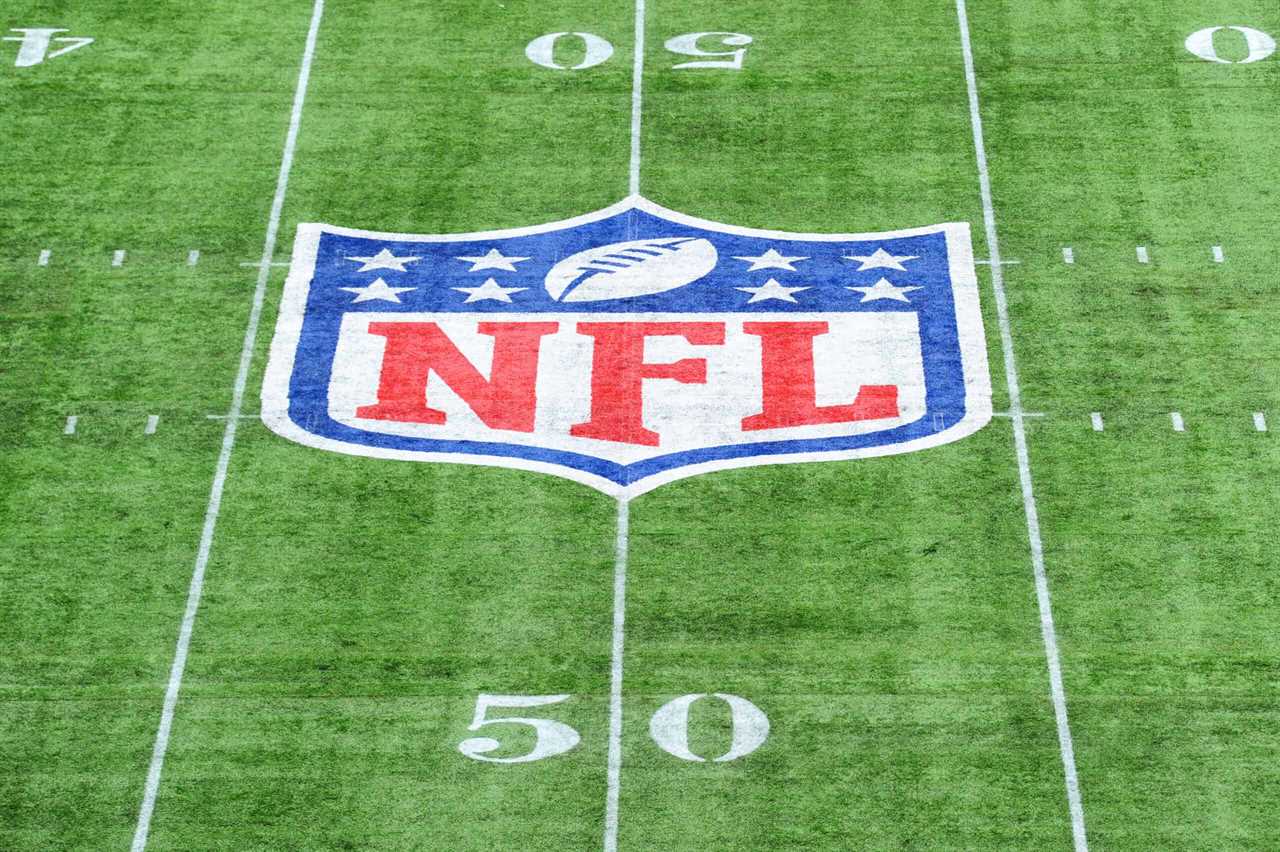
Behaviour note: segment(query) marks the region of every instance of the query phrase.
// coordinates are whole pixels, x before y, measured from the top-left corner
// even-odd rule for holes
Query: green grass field
[[[1192,55],[1183,42],[1202,28],[1239,25],[1280,37],[1280,9],[1258,0],[1123,3],[970,0],[968,15],[993,202],[1022,407],[961,442],[889,458],[728,470],[664,485],[629,504],[624,655],[615,660],[616,501],[579,483],[521,470],[364,459],[289,443],[248,415],[255,415],[286,268],[271,266],[240,409],[233,398],[290,121],[300,119],[273,255],[286,265],[298,222],[428,234],[511,228],[578,216],[629,194],[636,5],[569,0],[406,3],[327,0],[300,113],[293,116],[313,2],[9,2],[0,15],[0,29],[58,28],[94,43],[21,67],[19,40],[0,48],[0,720],[0,850],[139,849],[139,819],[202,533],[212,542],[144,848],[155,850],[608,850],[665,850],[1044,849],[1280,849],[1279,451],[1265,418],[1280,428],[1280,343],[1274,326],[1280,254],[1280,52],[1252,62],[1242,33],[1216,33],[1217,63]],[[862,232],[969,221],[979,258],[989,258],[958,10],[950,0],[896,2],[646,0],[639,189],[658,204],[721,223],[804,232]],[[649,720],[667,701],[702,692],[743,696],[769,717],[768,740],[736,761],[681,761],[654,743]],[[553,719],[578,731],[578,746],[546,760],[506,765],[467,759],[458,744],[491,735],[509,758],[534,748],[532,727],[512,722],[469,731],[480,695],[570,696],[557,704],[489,714]],[[1015,433],[1025,428],[1069,725],[1056,720]],[[547,70],[524,55],[531,39],[554,32],[589,32],[613,44],[613,57],[585,70]],[[741,69],[673,69],[672,36],[709,31],[750,34]],[[728,752],[733,734],[728,704],[703,699],[688,713],[689,750],[709,758]],[[978,267],[996,412],[1011,411],[990,265]],[[1085,835],[1073,834],[1060,736],[1072,737]],[[616,825],[609,825],[611,723],[621,723]],[[566,37],[554,57],[573,66],[585,53]],[[620,718],[610,710],[615,665],[622,669]]]

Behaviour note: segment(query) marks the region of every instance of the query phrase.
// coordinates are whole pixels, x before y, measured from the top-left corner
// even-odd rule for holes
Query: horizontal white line
[[[1101,433],[1104,429],[1104,424],[1102,416],[1100,412],[1091,412],[1091,421],[1093,430]]]
[[[1000,265],[1017,265],[1021,264],[1021,260],[1002,260],[997,262]],[[979,265],[992,265],[993,261],[986,259],[981,260],[976,260],[975,263]]]
[[[261,419],[261,415],[255,414],[239,414],[234,415],[235,419]],[[212,420],[223,420],[230,419],[232,415],[226,415],[210,414],[205,417]]]
[[[1010,418],[1014,416],[1013,412],[1005,411],[1000,412],[993,412],[992,416],[1003,418]],[[1021,417],[1032,417],[1037,418],[1047,416],[1041,412],[1022,412]]]
[[[242,267],[248,267],[261,268],[264,264],[260,261],[255,261],[251,262],[243,262],[239,264]],[[288,262],[273,262],[266,265],[274,267],[286,267],[291,264]]]

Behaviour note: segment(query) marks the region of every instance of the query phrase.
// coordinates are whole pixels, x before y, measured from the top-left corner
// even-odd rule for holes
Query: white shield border
[[[861,234],[814,234],[750,228],[723,224],[670,210],[636,194],[608,207],[566,220],[512,229],[434,235],[381,232],[310,223],[299,223],[263,382],[261,418],[265,425],[280,436],[312,448],[372,458],[499,467],[538,472],[576,481],[618,498],[632,498],[670,482],[715,471],[775,464],[840,461],[913,452],[957,441],[983,428],[993,418],[988,357],[969,222],[954,222],[911,229]],[[345,442],[313,434],[292,420],[289,413],[289,387],[322,233],[387,241],[446,243],[517,237],[561,230],[606,219],[634,208],[677,223],[712,231],[744,236],[821,242],[870,241],[945,233],[965,389],[965,417],[941,432],[899,444],[841,450],[769,454],[704,462],[666,470],[625,486],[591,473],[553,463],[520,458],[390,449]]]

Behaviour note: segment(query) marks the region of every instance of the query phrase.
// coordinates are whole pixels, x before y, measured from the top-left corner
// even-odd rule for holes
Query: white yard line
[[[37,262],[38,266],[48,266],[51,255],[51,249],[43,249],[40,253]]]
[[[1253,415],[1253,421],[1256,432],[1267,432],[1267,425],[1264,412],[1255,412]]]
[[[78,421],[78,416],[74,415],[70,415],[66,419],[64,427],[64,435],[74,435],[76,432]]]
[[[1184,420],[1180,412],[1175,411],[1170,413],[1170,418],[1173,430],[1176,432],[1184,432],[1186,427]]]
[[[626,580],[629,546],[629,499],[618,498],[615,545],[613,624],[611,651],[609,737],[607,764],[607,786],[603,846],[604,852],[618,852],[619,806],[622,754],[622,726],[623,700],[622,695],[626,600]],[[634,22],[634,45],[630,142],[629,194],[638,195],[640,191],[641,157],[641,137],[643,110],[642,83],[644,62],[645,0],[636,0]]]
[[[1003,280],[1003,267],[998,263],[992,263],[991,274],[1001,339],[1016,453],[1044,646],[1063,768],[1075,850],[1084,852],[1088,849],[1085,822],[1062,678],[1060,658],[1045,567],[1036,500],[1034,495],[1020,391]],[[965,0],[956,0],[969,101],[972,132],[983,208],[986,237],[992,260],[999,261],[999,246],[971,40]]]
[[[133,841],[132,852],[142,852],[146,847],[176,707],[212,544],[249,373],[270,270],[269,261],[274,254],[281,216],[300,126],[308,83],[325,0],[315,0],[294,97],[290,121],[265,237],[262,259],[248,325],[245,334],[229,412],[203,525],[185,609],[177,642]]]
[[[619,498],[617,505],[617,521],[615,545],[614,585],[609,734],[604,848],[605,852],[616,852],[619,822],[619,805],[621,758],[623,659],[625,632],[626,583],[629,543],[629,502],[627,498]]]
[[[1100,432],[1104,431],[1104,423],[1103,418],[1100,412],[1091,412],[1091,420],[1093,431]]]
[[[152,414],[148,416],[144,430],[144,434],[149,435],[155,434],[158,426],[159,419],[159,415]]]
[[[118,268],[123,266],[126,256],[126,250],[120,249],[113,252],[112,266]]]
[[[1150,258],[1148,250],[1146,246],[1138,246],[1136,249],[1136,253],[1137,261],[1141,264],[1147,264],[1150,262]]]
[[[1072,247],[1064,247],[1062,250],[1062,254],[1064,263],[1071,265],[1075,263],[1074,252]]]
[[[645,31],[645,0],[636,0],[634,27],[634,43],[631,122],[630,174],[629,191],[630,195],[638,195],[640,190],[642,106],[642,84],[644,57]]]
[[[1225,257],[1223,247],[1219,245],[1214,245],[1212,249],[1213,258],[1216,263],[1222,263],[1225,261]]]

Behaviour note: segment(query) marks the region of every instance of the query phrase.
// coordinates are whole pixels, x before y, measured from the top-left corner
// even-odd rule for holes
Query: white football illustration
[[[583,302],[632,298],[660,293],[691,284],[711,272],[719,261],[715,246],[706,239],[687,237],[668,237],[620,242],[585,250],[558,262],[548,273],[545,280],[546,289],[553,298],[565,302]]]

